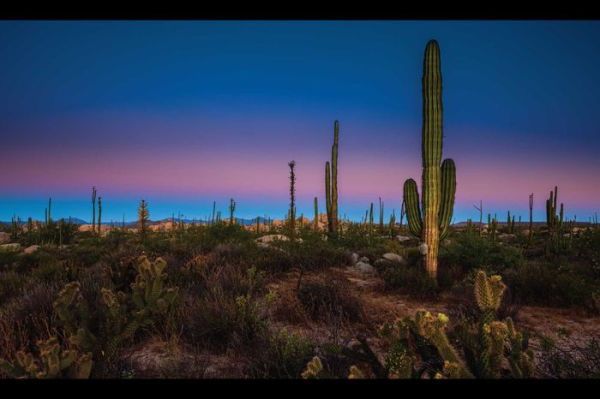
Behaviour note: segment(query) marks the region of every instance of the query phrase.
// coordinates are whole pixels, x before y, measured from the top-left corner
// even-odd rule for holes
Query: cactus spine
[[[404,189],[404,200],[406,204],[409,228],[412,234],[418,237],[427,244],[428,250],[425,256],[425,266],[430,278],[437,278],[437,258],[439,246],[439,240],[444,238],[447,234],[452,216],[456,185],[454,160],[450,159],[444,160],[440,167],[443,143],[442,82],[439,45],[434,39],[426,45],[422,83],[423,106],[422,149],[422,188],[423,192],[422,205],[422,211],[419,205],[419,197],[416,182],[412,179],[405,180]]]
[[[339,131],[339,123],[336,119],[334,123],[334,141],[331,152],[331,168],[328,160],[325,166],[326,203],[328,222],[328,229],[330,233],[337,231],[338,219],[338,203],[337,180],[338,143]]]

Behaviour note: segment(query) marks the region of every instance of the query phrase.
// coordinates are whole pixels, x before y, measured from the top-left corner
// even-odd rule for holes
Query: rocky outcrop
[[[38,245],[32,245],[28,247],[24,250],[25,255],[26,254],[31,254],[39,250],[40,246]]]
[[[401,256],[395,253],[389,252],[390,253],[386,253],[381,257],[384,259],[394,262],[404,265],[406,265],[406,260]]]
[[[398,235],[395,236],[396,240],[400,242],[410,241],[412,238],[408,236]]]
[[[2,244],[10,242],[10,234],[5,232],[0,232],[0,244]]]
[[[18,243],[12,243],[8,244],[4,244],[0,245],[0,251],[20,251],[21,249],[21,245]]]

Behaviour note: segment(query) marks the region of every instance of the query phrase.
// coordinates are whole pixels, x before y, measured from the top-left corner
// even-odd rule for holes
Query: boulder
[[[402,242],[408,241],[412,239],[411,237],[407,236],[400,235],[396,235],[396,237],[395,237],[397,241]]]
[[[78,227],[78,231],[83,232],[92,231],[92,225],[90,224],[83,224]]]
[[[407,263],[406,262],[403,257],[397,254],[390,252],[389,253],[385,253],[382,257],[387,260],[401,264],[405,265]]]
[[[31,254],[39,250],[40,246],[38,245],[32,245],[28,247],[24,250],[25,255],[26,254]]]
[[[515,238],[515,234],[514,234],[503,233],[498,235],[498,239],[502,240],[506,239],[510,239]]]
[[[2,244],[10,242],[10,234],[5,232],[0,232],[0,244]]]
[[[268,235],[262,236],[256,239],[257,242],[266,244],[276,240],[285,241],[289,241],[288,237],[282,234],[270,234],[272,235]]]
[[[18,243],[11,243],[9,244],[4,244],[0,245],[0,250],[3,251],[20,251],[21,247],[22,246]]]
[[[352,265],[355,265],[359,260],[359,255],[356,253],[352,253],[351,257],[351,261]]]
[[[370,264],[365,262],[359,261],[354,267],[359,271],[365,273],[375,273],[375,268],[371,265]]]
[[[368,263],[370,262],[370,259],[368,257],[364,257],[364,256],[362,257],[358,260],[359,262]]]
[[[429,249],[427,244],[426,243],[422,243],[418,248],[421,255],[423,256],[427,255]]]

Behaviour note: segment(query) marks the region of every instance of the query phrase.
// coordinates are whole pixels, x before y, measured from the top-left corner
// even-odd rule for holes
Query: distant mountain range
[[[206,224],[207,220],[193,219],[179,219],[175,218],[175,222],[183,222],[187,224],[194,222],[200,225]],[[236,224],[253,225],[256,223],[256,218],[251,219],[236,218]],[[172,220],[172,218],[166,218],[154,221],[150,220],[148,225],[153,225],[168,222]],[[91,224],[91,223],[82,219],[74,217],[71,217],[71,222],[75,224]],[[450,226],[457,227],[466,227],[468,223],[467,221],[462,221],[460,222],[454,223]],[[116,226],[121,226],[123,222],[117,221],[113,221],[111,222],[103,222],[102,224],[107,226],[112,224]],[[534,221],[532,225],[539,226],[546,226],[546,221]],[[135,226],[139,221],[130,221],[123,223],[127,226]],[[589,222],[578,222],[574,225],[581,226],[586,226],[592,224]],[[523,227],[527,227],[529,223],[528,221],[523,221],[521,225]],[[263,217],[259,217],[259,223],[263,225],[265,218]],[[10,225],[12,221],[0,221],[0,224],[6,224]],[[498,225],[501,226],[506,225],[506,222],[498,221]],[[476,221],[473,221],[473,226],[478,226],[480,222]],[[21,224],[23,225],[27,224],[27,220],[21,220]],[[63,221],[68,222],[69,218],[67,217]],[[488,224],[484,220],[483,225]],[[519,226],[518,221],[514,225]],[[279,219],[269,219],[274,221]]]

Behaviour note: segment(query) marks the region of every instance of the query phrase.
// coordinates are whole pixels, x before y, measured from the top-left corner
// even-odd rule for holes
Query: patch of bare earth
[[[368,337],[367,341],[374,344],[373,348],[376,352],[379,344],[376,333],[377,327],[396,318],[413,317],[418,310],[426,310],[435,313],[447,313],[452,306],[452,298],[445,296],[430,301],[413,299],[407,295],[384,291],[384,281],[375,274],[367,274],[353,268],[333,269],[305,274],[301,281],[320,278],[343,277],[351,284],[353,292],[360,299],[365,315],[364,322],[338,327],[338,331],[332,332],[333,327],[309,321],[302,312],[294,293],[298,278],[298,272],[289,272],[270,286],[278,292],[278,298],[285,300],[283,317],[274,317],[278,326],[302,332],[313,339],[318,343],[326,341],[336,334],[345,342],[351,342],[359,333]],[[537,356],[540,351],[540,338],[544,336],[557,339],[559,330],[567,333],[572,339],[581,344],[585,344],[593,337],[600,338],[600,316],[593,317],[571,309],[530,306],[522,306],[514,319],[519,329],[527,329],[530,333],[530,346]]]
[[[165,341],[158,337],[151,337],[124,353],[122,357],[129,370],[133,372],[133,378],[244,378],[245,364],[232,354],[216,354],[205,351],[200,351],[193,348]]]

